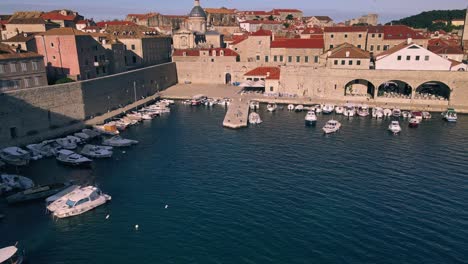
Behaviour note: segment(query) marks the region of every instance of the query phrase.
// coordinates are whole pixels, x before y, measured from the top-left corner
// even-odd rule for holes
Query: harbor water
[[[37,161],[18,172],[41,184],[73,179],[80,184],[94,184],[113,197],[111,202],[83,215],[57,220],[46,214],[43,201],[11,206],[0,200],[0,213],[7,215],[0,223],[0,248],[18,242],[32,264],[128,263],[419,263],[468,263],[468,116],[459,116],[458,123],[445,123],[438,113],[415,129],[408,128],[408,121],[401,121],[402,133],[394,136],[386,130],[390,120],[377,120],[370,118],[336,116],[343,123],[340,133],[324,136],[321,127],[333,116],[319,115],[316,127],[305,127],[304,114],[285,111],[267,112],[264,104],[259,112],[264,123],[239,130],[222,128],[225,111],[222,107],[192,107],[176,103],[169,114],[130,128],[121,135],[141,142],[136,146],[116,150],[112,159],[95,161],[91,169],[75,169],[62,166],[53,159]]]

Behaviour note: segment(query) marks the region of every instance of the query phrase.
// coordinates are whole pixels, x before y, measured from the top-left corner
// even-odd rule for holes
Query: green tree
[[[60,84],[74,82],[76,81],[72,79],[65,77],[67,78],[62,78],[57,80],[56,82],[55,80],[55,84]]]
[[[286,16],[286,20],[293,20],[294,18],[295,17],[291,14],[290,14]]]
[[[290,26],[290,24],[289,23],[285,23],[282,25],[286,28],[289,28]]]
[[[273,21],[274,19],[273,15],[270,15],[268,18],[268,20]]]

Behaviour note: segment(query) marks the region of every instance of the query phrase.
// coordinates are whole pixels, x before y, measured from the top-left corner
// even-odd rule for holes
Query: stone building
[[[44,66],[43,56],[39,54],[31,52],[22,52],[12,49],[7,45],[0,43],[0,92],[8,91],[25,88],[29,88],[43,86],[47,85],[47,81],[46,72]]]
[[[467,58],[468,56],[468,7],[466,12],[464,26],[462,38],[462,45],[465,52],[465,58]]]
[[[397,45],[405,41],[409,38],[411,38],[413,42],[427,49],[429,39],[427,38],[421,33],[407,26],[401,25],[395,25],[393,26],[372,26],[368,27],[367,39],[367,43],[366,50],[375,53],[379,53]]]
[[[271,42],[270,57],[270,63],[275,63],[283,65],[293,65],[312,66],[316,67],[320,66],[320,56],[323,52],[324,47],[324,43],[323,39],[318,38],[314,39],[278,39]]]
[[[278,67],[258,67],[245,73],[244,76],[245,81],[252,81],[256,82],[260,81],[264,81],[265,93],[270,94],[275,94],[279,93],[279,84],[281,73],[281,69]]]
[[[53,22],[54,23],[58,24],[62,27],[76,27],[76,23],[79,21],[84,19],[84,17],[78,14],[79,13],[71,10],[63,9],[61,10],[55,10],[42,14],[41,16],[44,20]]]
[[[211,49],[183,49],[175,50],[172,56],[174,62],[201,62],[205,63],[228,62],[234,63],[237,61],[239,54],[232,50],[224,48],[213,48]]]
[[[207,20],[208,26],[214,26],[212,27],[221,26],[237,26],[237,22],[236,15],[237,10],[235,9],[219,8],[205,8],[204,11],[206,12],[207,16]]]
[[[173,30],[177,30],[181,28],[186,28],[186,21],[188,18],[188,16],[172,15],[165,15],[158,13],[148,13],[146,14],[128,14],[125,19],[126,21],[130,21],[138,25],[157,28],[164,28],[169,27]]]
[[[24,51],[37,52],[37,50],[35,38],[33,33],[22,33],[1,42],[10,46],[14,49],[18,49]]]
[[[5,26],[6,33],[3,33],[6,40],[21,33],[27,33],[44,32],[51,29],[60,27],[60,24],[55,23],[48,21],[41,17],[43,13],[41,12],[17,12],[13,14],[13,15]]]
[[[272,32],[267,30],[260,29],[259,31],[252,33],[247,37],[243,38],[239,38],[235,41],[230,44],[230,48],[239,53],[241,63],[242,62],[270,62],[270,52],[272,37]]]
[[[304,17],[304,23],[307,27],[312,28],[317,27],[321,28],[328,27],[332,27],[334,24],[333,19],[332,19],[328,16],[311,16],[309,17]]]
[[[376,14],[368,14],[360,17],[345,21],[345,25],[347,25],[351,26],[357,24],[363,24],[372,26],[376,26],[378,23],[378,15]]]
[[[239,23],[240,28],[247,32],[255,32],[262,28],[266,30],[269,30],[273,32],[278,32],[282,30],[284,26],[282,22],[278,21],[262,20],[247,20]]]
[[[367,33],[368,29],[367,27],[353,26],[349,26],[345,27],[324,27],[324,33],[325,49],[331,49],[345,43],[350,43],[358,48],[362,49],[366,49],[366,45]]]
[[[303,12],[301,10],[295,9],[274,9],[270,12],[273,17],[277,20],[285,21],[290,16],[292,16],[293,19],[302,20],[303,16]]]
[[[371,56],[369,52],[365,51],[354,46],[348,43],[344,43],[328,51],[322,55],[323,60],[326,61],[326,67],[333,69],[370,69]]]

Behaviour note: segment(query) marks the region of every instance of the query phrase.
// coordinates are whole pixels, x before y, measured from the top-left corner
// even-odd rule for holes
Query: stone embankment
[[[234,98],[228,107],[228,110],[226,114],[223,122],[223,126],[228,128],[239,129],[237,128],[247,127],[248,123],[249,109],[249,100],[248,100],[241,98]]]

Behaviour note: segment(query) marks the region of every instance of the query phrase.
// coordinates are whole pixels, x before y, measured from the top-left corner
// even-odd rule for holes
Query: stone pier
[[[244,98],[235,98],[231,103],[228,108],[225,118],[223,122],[223,126],[228,128],[239,129],[237,128],[247,127],[248,123],[249,109],[249,101]]]

